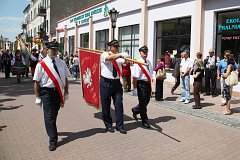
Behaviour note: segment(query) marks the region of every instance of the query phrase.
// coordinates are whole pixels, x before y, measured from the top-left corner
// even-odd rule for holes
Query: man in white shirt
[[[100,87],[100,91],[102,110],[102,117],[107,131],[112,133],[115,131],[112,127],[112,118],[110,114],[111,98],[112,98],[114,103],[113,103],[115,107],[116,125],[116,130],[123,134],[127,133],[125,129],[124,130],[123,115],[123,92],[122,85],[120,81],[120,78],[122,70],[122,64],[125,63],[124,56],[125,58],[127,54],[119,53],[119,43],[117,40],[113,40],[107,44],[110,48],[110,52],[105,52],[101,54],[101,72]]]
[[[148,122],[147,110],[147,106],[150,100],[151,95],[152,91],[151,86],[153,72],[153,68],[150,61],[148,59],[147,61],[148,52],[148,48],[145,46],[144,46],[139,49],[140,57],[140,58],[138,61],[148,64],[148,66],[144,66],[136,64],[135,63],[132,70],[133,82],[134,88],[137,88],[138,98],[139,103],[138,104],[136,107],[132,108],[133,116],[136,121],[137,119],[137,114],[140,114],[142,121],[142,125],[146,128],[151,128],[151,127]]]
[[[34,89],[36,97],[35,103],[41,105],[42,101],[43,106],[45,126],[47,133],[49,137],[49,150],[52,151],[56,150],[58,138],[56,122],[59,109],[61,104],[62,107],[64,103],[64,97],[66,98],[68,94],[68,78],[70,74],[66,65],[64,61],[57,58],[58,50],[59,46],[58,42],[54,41],[47,43],[47,55],[42,61],[37,64],[34,75],[33,80],[35,81],[34,85]]]
[[[192,70],[194,62],[193,60],[189,58],[189,52],[187,51],[185,51],[181,54],[183,54],[183,57],[181,61],[180,68],[180,76],[181,92],[181,99],[178,101],[184,102],[184,104],[188,104],[190,101],[190,71]]]
[[[217,95],[216,87],[217,73],[217,67],[220,61],[219,57],[215,57],[214,52],[214,51],[215,50],[211,49],[209,51],[209,57],[208,55],[204,61],[204,65],[206,69],[205,70],[205,93],[206,91],[205,95],[212,95],[214,97],[218,96]],[[210,82],[212,87],[211,89],[210,87]]]

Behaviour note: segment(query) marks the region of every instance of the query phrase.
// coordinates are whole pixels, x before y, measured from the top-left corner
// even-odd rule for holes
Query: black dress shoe
[[[55,151],[57,147],[57,145],[52,144],[50,145],[49,146],[49,151]]]
[[[116,130],[120,132],[122,134],[127,134],[127,131],[126,130],[117,128]]]
[[[142,123],[143,127],[147,128],[151,128],[151,127],[148,122],[144,122]]]
[[[115,132],[113,128],[111,126],[110,128],[106,128],[106,131],[112,133],[114,133]]]
[[[137,115],[134,111],[132,107],[133,118],[137,121],[138,121]]]

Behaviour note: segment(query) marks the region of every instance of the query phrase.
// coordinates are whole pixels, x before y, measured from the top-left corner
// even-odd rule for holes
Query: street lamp
[[[116,23],[118,16],[119,12],[117,12],[117,9],[116,11],[114,7],[113,9],[109,10],[109,15],[111,20],[113,32],[112,37],[112,39],[114,39],[116,24]]]

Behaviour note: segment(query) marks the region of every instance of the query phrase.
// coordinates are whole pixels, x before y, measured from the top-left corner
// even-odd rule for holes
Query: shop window
[[[223,58],[225,49],[226,50],[231,50],[234,57],[236,61],[239,61],[240,47],[240,10],[236,10],[232,11],[222,12],[217,13],[217,23],[216,28],[217,32],[216,39],[216,53],[218,57]]]
[[[156,25],[156,36],[157,34],[156,41],[156,53],[155,64],[157,64],[157,58],[161,55],[165,57],[165,64],[167,68],[173,68],[174,64],[175,58],[180,57],[181,51],[182,53],[185,49],[186,50],[190,51],[190,47],[191,27],[191,18],[178,18],[180,19],[176,19],[170,20],[157,22]]]
[[[107,29],[105,30],[96,31],[96,49],[99,50],[107,50],[108,47],[107,44],[109,41],[109,30]]]
[[[84,34],[80,34],[80,47],[87,48],[89,48],[89,33],[82,33]]]
[[[119,36],[120,48],[120,52],[126,52],[134,59],[138,59],[139,57],[138,48],[139,50],[139,25],[131,25],[133,26],[120,27],[119,30]]]
[[[75,40],[75,36],[69,36],[69,53],[71,54],[75,53],[74,52],[75,44],[74,46]]]

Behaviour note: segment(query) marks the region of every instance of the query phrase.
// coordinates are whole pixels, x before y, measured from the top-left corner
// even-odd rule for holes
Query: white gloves
[[[69,94],[68,93],[66,94],[65,92],[64,99],[65,101],[69,99]]]
[[[39,106],[40,108],[42,106],[42,102],[40,98],[38,97],[36,97],[35,102],[35,104]]]
[[[130,56],[125,52],[119,54],[121,55],[121,56],[125,58],[128,58]]]
[[[132,96],[137,96],[137,88],[133,88],[132,92]]]

